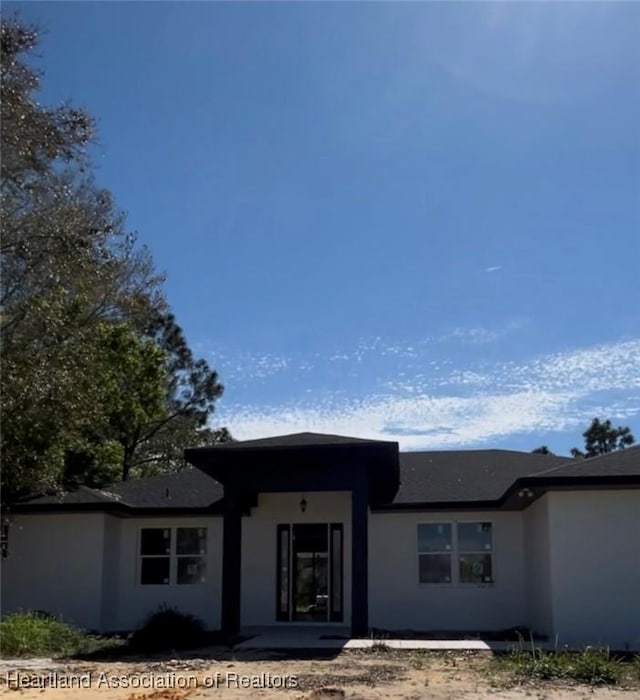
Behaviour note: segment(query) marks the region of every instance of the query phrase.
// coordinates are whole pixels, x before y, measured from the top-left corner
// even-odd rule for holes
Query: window
[[[206,564],[207,532],[206,528],[143,528],[140,532],[140,584],[145,585],[193,584],[202,583],[206,580]]]
[[[177,584],[186,584],[201,583],[205,581],[206,565],[206,528],[177,528],[176,548],[177,562]]]
[[[171,529],[147,528],[141,530],[140,546],[141,562],[141,573],[140,582],[145,585],[154,584],[169,584],[170,574]]]
[[[461,583],[489,583],[493,582],[492,571],[492,525],[488,522],[469,523],[458,523],[459,578]]]
[[[437,523],[419,524],[417,529],[418,547],[419,583],[437,583],[484,584],[493,582],[492,558],[493,554],[492,526],[490,522],[459,522],[455,523]]]
[[[444,523],[437,524],[424,524],[418,525],[419,578],[420,583],[447,583],[451,581],[451,570],[452,528],[450,524]]]

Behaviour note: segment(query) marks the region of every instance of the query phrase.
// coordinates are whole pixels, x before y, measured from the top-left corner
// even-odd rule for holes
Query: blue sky
[[[43,103],[72,99],[98,118],[101,138],[95,152],[98,182],[108,187],[168,278],[166,292],[192,346],[218,369],[226,390],[215,419],[240,439],[308,430],[398,440],[405,449],[495,446],[528,450],[544,442],[560,453],[581,442],[580,434],[595,414],[630,425],[640,440],[640,327],[638,266],[640,213],[640,5],[633,3],[286,3],[4,3],[45,27],[39,66],[45,71]]]

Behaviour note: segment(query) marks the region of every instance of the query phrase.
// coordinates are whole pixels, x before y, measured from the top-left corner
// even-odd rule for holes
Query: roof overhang
[[[480,500],[382,503],[371,509],[377,512],[460,511],[488,511],[503,510],[518,511],[526,508],[546,493],[554,491],[601,491],[621,489],[640,489],[640,475],[606,475],[602,476],[576,477],[523,477],[516,480],[498,500]]]
[[[222,498],[209,506],[203,507],[175,506],[134,506],[121,502],[67,503],[62,502],[36,503],[23,502],[14,504],[6,510],[6,516],[21,514],[47,514],[54,513],[58,514],[75,513],[104,513],[119,517],[145,517],[170,516],[221,515],[223,511]]]
[[[368,486],[371,503],[392,501],[399,486],[399,443],[378,441],[364,442],[360,441],[351,443],[258,447],[227,446],[223,445],[186,449],[185,456],[186,460],[236,493],[253,494],[261,492],[333,491],[350,491],[364,482]]]

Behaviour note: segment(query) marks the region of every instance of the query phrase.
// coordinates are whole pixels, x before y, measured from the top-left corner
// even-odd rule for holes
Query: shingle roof
[[[115,506],[119,505],[139,509],[149,508],[176,509],[207,508],[222,498],[224,488],[216,481],[196,468],[188,468],[176,473],[165,474],[122,482],[100,489],[92,489],[82,486],[76,490],[60,494],[46,495],[29,500],[26,505],[33,508],[52,506],[88,506],[100,504],[107,506]]]
[[[102,489],[101,493],[105,494],[120,502],[136,507],[197,508],[206,508],[223,497],[223,488],[218,482],[198,469],[188,468],[176,473],[164,474],[151,477],[126,481]]]
[[[71,491],[45,495],[30,499],[29,503],[35,505],[52,505],[56,504],[65,505],[99,503],[109,503],[114,502],[112,498],[106,494],[98,490],[83,486],[79,486],[76,490]]]
[[[392,503],[430,503],[487,501],[498,500],[517,479],[546,471],[554,467],[574,460],[550,455],[503,450],[491,449],[487,450],[465,450],[400,453],[400,487]]]
[[[572,459],[567,463],[557,466],[537,475],[546,478],[584,477],[627,476],[640,476],[640,444],[617,451],[586,459]]]
[[[505,450],[461,450],[400,453],[400,486],[390,507],[417,504],[457,504],[499,501],[517,480],[526,479],[528,483],[544,485],[556,479],[585,480],[592,478],[623,477],[640,478],[640,445],[587,460]],[[179,472],[123,482],[100,490],[81,487],[75,491],[59,495],[42,496],[28,501],[27,507],[89,507],[93,509],[125,507],[129,509],[208,509],[223,497],[223,486],[199,469],[189,468]],[[234,443],[236,449],[241,446],[258,448],[374,442],[337,436],[301,433],[277,438]]]

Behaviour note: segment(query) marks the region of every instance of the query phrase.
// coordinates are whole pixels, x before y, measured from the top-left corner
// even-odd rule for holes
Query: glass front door
[[[342,524],[296,524],[278,525],[278,544],[277,619],[284,621],[298,621],[317,622],[342,621],[342,532]]]
[[[295,588],[294,593],[293,619],[300,621],[328,621],[328,558],[326,552],[296,552]]]

